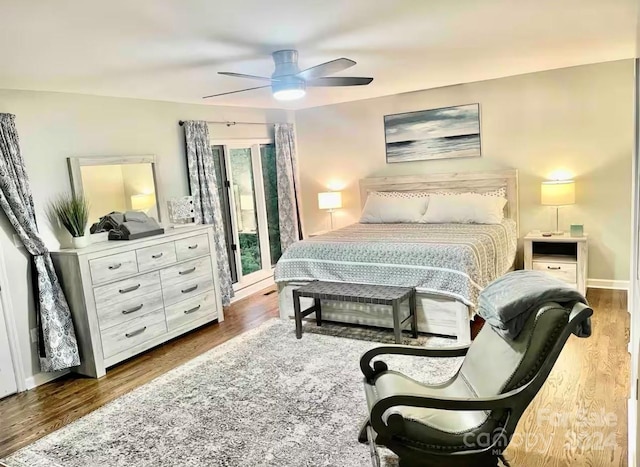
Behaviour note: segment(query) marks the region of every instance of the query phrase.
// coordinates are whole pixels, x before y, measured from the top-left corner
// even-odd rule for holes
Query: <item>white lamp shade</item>
[[[131,196],[131,206],[132,210],[137,211],[143,211],[148,209],[156,204],[155,194],[138,194]]]
[[[548,181],[542,182],[541,189],[541,205],[559,206],[575,204],[575,182],[572,180],[563,180],[559,181]]]
[[[324,210],[329,210],[342,208],[342,193],[338,191],[332,192],[324,192],[318,193],[318,205],[319,209]]]

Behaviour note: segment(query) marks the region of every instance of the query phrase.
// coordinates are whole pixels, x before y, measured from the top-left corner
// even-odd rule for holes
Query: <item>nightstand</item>
[[[524,239],[524,268],[543,271],[555,277],[576,287],[582,294],[586,294],[588,255],[588,240],[586,235],[579,237],[573,237],[566,233],[562,235],[555,235],[548,237],[544,237],[539,233],[529,233]]]

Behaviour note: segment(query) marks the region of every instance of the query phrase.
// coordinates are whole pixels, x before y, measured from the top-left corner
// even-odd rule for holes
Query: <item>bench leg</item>
[[[402,341],[401,335],[400,314],[400,305],[398,301],[394,301],[393,306],[392,304],[393,312],[394,329],[395,343],[400,345]]]
[[[296,331],[296,338],[301,340],[302,334],[302,320],[300,300],[300,296],[299,296],[294,289],[293,294],[293,298],[294,312]]]
[[[322,324],[321,305],[321,300],[319,299],[314,299],[314,306],[316,319],[316,323],[319,328]]]
[[[412,315],[411,323],[411,327],[413,338],[418,338],[418,334],[417,313],[416,294],[414,290],[414,293],[410,297],[409,306],[410,312]]]

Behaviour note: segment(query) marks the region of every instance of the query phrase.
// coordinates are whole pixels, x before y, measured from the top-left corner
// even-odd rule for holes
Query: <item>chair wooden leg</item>
[[[415,291],[410,298],[410,313],[412,313],[411,324],[412,333],[414,338],[418,338],[417,312],[416,296]]]
[[[395,300],[393,306],[393,316],[394,328],[395,344],[401,344],[402,342],[401,331],[399,303]]]
[[[321,304],[321,300],[319,299],[314,299],[314,304],[316,320],[316,325],[320,327],[322,325]]]
[[[299,295],[294,292],[293,295],[294,314],[295,320],[295,325],[296,329],[295,330],[297,339],[301,339],[302,335],[302,319],[300,299]]]
[[[369,428],[370,422],[368,418],[362,423],[358,438],[358,442],[364,444],[368,442],[367,430],[368,426]]]

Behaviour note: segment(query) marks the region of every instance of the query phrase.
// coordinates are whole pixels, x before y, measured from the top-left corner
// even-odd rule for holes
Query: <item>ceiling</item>
[[[634,57],[636,45],[637,4],[635,0],[222,0],[55,0],[2,0],[0,6],[0,88],[67,92],[181,102],[237,106],[303,108],[537,71]],[[288,104],[274,100],[268,89],[232,95],[203,101],[201,96],[260,85],[260,82],[217,75],[218,70],[270,76],[274,68],[269,53],[280,48],[298,48],[301,69],[342,56],[358,61],[357,65],[338,75],[375,77],[371,85],[359,88],[312,88],[304,99]]]

